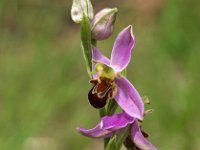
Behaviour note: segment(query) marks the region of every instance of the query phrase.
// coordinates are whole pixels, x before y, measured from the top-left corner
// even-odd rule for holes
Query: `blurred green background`
[[[76,132],[76,127],[93,127],[99,121],[98,111],[94,110],[88,103],[87,98],[87,94],[91,87],[86,71],[85,64],[80,46],[80,36],[79,25],[72,22],[70,15],[71,0],[1,0],[0,3],[0,150],[102,150],[102,141],[85,138]],[[199,60],[200,54],[200,43],[199,39],[200,31],[200,2],[196,0],[113,0],[107,1],[99,0],[92,0],[96,12],[105,7],[117,7],[119,11],[116,23],[115,31],[112,37],[105,41],[99,42],[98,46],[109,57],[114,40],[118,32],[129,24],[133,25],[136,38],[136,44],[131,63],[128,68],[128,77],[142,95],[147,95],[151,101],[151,105],[146,108],[154,108],[154,113],[146,117],[143,128],[150,136],[150,141],[156,145],[160,150],[200,150],[200,121],[199,117],[200,111],[199,107],[200,93],[200,82],[199,78],[200,74]]]

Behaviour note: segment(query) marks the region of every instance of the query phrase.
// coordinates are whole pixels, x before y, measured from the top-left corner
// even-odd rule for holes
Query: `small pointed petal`
[[[120,72],[126,68],[130,61],[131,57],[131,53],[135,43],[135,39],[133,34],[132,31],[132,27],[131,25],[127,27],[119,33],[116,39],[112,50],[111,61],[111,65],[113,69],[117,72]]]
[[[142,150],[157,150],[157,148],[150,143],[143,135],[141,131],[137,121],[135,121],[132,126],[131,131],[131,137],[133,141],[133,142],[137,147],[138,148]]]
[[[111,116],[107,116],[103,117],[101,122],[100,124],[102,128],[110,131],[116,131],[127,126],[129,124],[133,123],[135,119],[136,118],[134,118],[130,116],[125,113],[119,113]]]
[[[144,105],[141,97],[137,91],[131,83],[124,77],[120,77],[115,79],[115,83],[116,83],[118,87],[118,91],[115,97],[117,102],[125,112],[129,114],[131,116],[141,120],[143,119],[144,111]]]
[[[101,53],[99,49],[93,46],[92,49],[92,57],[93,61],[101,63],[109,66],[110,64],[110,60],[105,56]]]
[[[99,123],[95,128],[90,129],[82,128],[77,128],[78,132],[85,136],[93,138],[106,138],[112,136],[114,132],[107,130],[104,129],[100,127]]]

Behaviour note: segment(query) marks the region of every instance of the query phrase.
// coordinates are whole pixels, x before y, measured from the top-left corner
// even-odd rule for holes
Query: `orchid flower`
[[[134,118],[123,112],[124,113],[115,114],[111,116],[106,116],[101,119],[100,123],[96,125],[97,126],[91,129],[80,128],[76,129],[82,134],[88,137],[95,138],[106,138],[110,137],[116,133],[119,130],[129,125],[131,126],[130,138],[132,143],[132,145],[141,150],[157,150],[157,148],[150,143],[143,134],[140,128],[138,120]]]
[[[114,98],[118,104],[126,113],[132,117],[142,120],[144,113],[144,105],[141,97],[133,85],[129,81],[127,78],[122,75],[122,71],[126,68],[130,61],[132,49],[134,48],[135,43],[135,39],[132,30],[132,26],[130,25],[121,31],[118,35],[116,39],[112,50],[111,59],[109,59],[105,56],[95,47],[92,48],[93,70],[94,71],[93,80],[90,82],[95,85],[93,87],[89,92],[88,97],[90,104],[96,108],[101,108],[105,106],[108,99]]]

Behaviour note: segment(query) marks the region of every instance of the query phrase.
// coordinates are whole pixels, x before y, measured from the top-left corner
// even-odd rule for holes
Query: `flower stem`
[[[117,138],[116,143],[117,147],[116,145],[117,149],[115,150],[120,150],[121,147],[123,143],[127,137],[130,131],[131,127],[130,125],[125,128],[120,130],[117,134],[117,136],[116,140]]]
[[[105,138],[104,141],[104,149],[106,149],[107,145],[109,142],[110,138]]]
[[[99,109],[99,113],[101,118],[105,116],[106,114],[106,110],[103,106],[103,108]]]
[[[114,114],[114,113],[116,110],[118,106],[115,100],[113,99],[109,100],[109,101],[107,109],[107,115],[109,115],[109,116],[113,114]]]
[[[120,150],[121,147],[123,143],[127,137],[130,131],[131,127],[130,125],[126,127],[117,132],[116,135],[111,138],[108,143],[105,149],[106,150]]]

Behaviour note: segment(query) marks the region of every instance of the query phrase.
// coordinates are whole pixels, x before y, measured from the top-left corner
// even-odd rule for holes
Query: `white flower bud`
[[[94,18],[93,17],[93,8],[91,3],[90,0],[73,0],[73,2],[71,10],[71,16],[73,21],[77,23],[80,23],[82,21],[83,17],[83,15],[84,15],[90,19]]]

